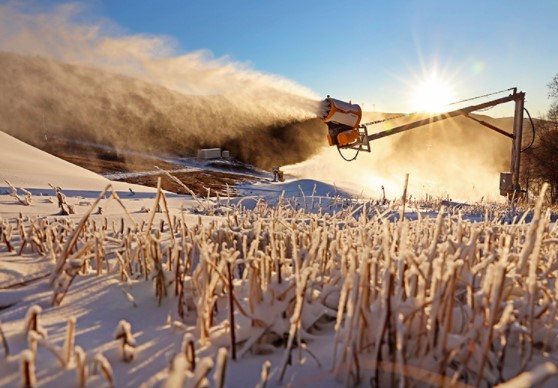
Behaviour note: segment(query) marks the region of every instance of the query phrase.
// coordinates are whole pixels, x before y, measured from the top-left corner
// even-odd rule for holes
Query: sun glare
[[[419,82],[417,86],[414,88],[412,105],[414,112],[442,112],[448,110],[448,106],[453,100],[453,93],[451,85],[447,82],[434,76],[432,76]]]

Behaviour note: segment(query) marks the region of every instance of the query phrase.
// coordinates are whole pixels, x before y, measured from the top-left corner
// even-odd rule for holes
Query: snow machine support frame
[[[525,92],[518,92],[516,88],[511,88],[512,92],[510,95],[482,103],[451,111],[436,114],[429,117],[398,126],[391,129],[369,134],[367,128],[368,125],[377,124],[389,120],[387,119],[358,125],[359,136],[355,142],[342,146],[338,146],[339,149],[350,149],[369,152],[371,151],[370,142],[376,140],[404,132],[419,127],[455,117],[460,116],[464,116],[500,134],[512,139],[511,172],[500,173],[500,194],[509,198],[517,198],[522,192],[519,181],[523,127],[523,117],[525,97]],[[493,125],[469,116],[470,113],[487,108],[488,108],[511,101],[515,101],[515,106],[513,132],[511,134]],[[395,118],[406,117],[403,115]]]

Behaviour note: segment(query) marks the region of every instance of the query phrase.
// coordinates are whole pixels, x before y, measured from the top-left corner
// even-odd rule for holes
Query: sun
[[[438,113],[448,110],[448,106],[454,100],[453,89],[450,83],[436,76],[429,76],[418,82],[418,83],[414,88],[412,96],[412,108],[414,112],[419,112]]]

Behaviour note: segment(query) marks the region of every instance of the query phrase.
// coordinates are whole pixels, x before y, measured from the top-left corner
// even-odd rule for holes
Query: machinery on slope
[[[509,198],[517,198],[522,192],[519,182],[520,165],[523,130],[523,112],[526,111],[530,118],[529,112],[524,108],[525,92],[518,92],[516,87],[505,90],[461,101],[463,102],[508,91],[512,92],[508,96],[448,112],[440,113],[395,127],[388,130],[368,134],[368,126],[403,117],[411,117],[416,114],[396,116],[386,119],[361,124],[362,111],[359,105],[335,99],[328,96],[322,103],[320,117],[328,127],[328,142],[330,146],[336,146],[344,159],[350,161],[356,159],[360,151],[371,152],[370,142],[374,140],[404,132],[418,127],[459,116],[464,116],[512,140],[511,172],[501,172],[500,177],[500,194]],[[488,123],[469,115],[470,113],[511,101],[515,102],[513,133],[509,133]],[[342,149],[352,149],[357,151],[352,159],[345,158],[341,152]]]

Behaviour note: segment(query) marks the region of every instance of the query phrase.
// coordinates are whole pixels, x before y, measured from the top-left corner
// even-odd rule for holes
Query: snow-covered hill
[[[100,192],[110,181],[106,178],[56,157],[27,144],[5,133],[0,130],[0,154],[2,158],[0,166],[0,188],[7,187],[6,180],[16,187],[22,187],[28,190],[36,189],[42,191],[50,188],[49,184],[60,187],[64,190],[73,191],[87,191]],[[129,187],[137,191],[154,193],[155,189],[119,182],[112,182],[114,188],[119,191],[129,191]]]

